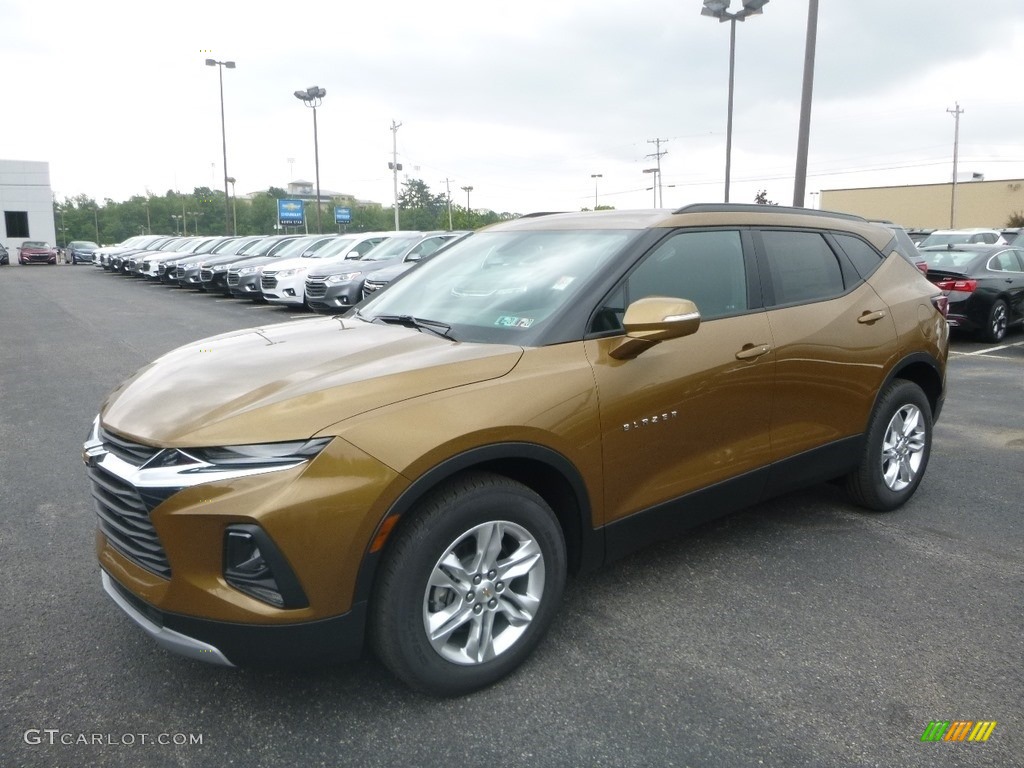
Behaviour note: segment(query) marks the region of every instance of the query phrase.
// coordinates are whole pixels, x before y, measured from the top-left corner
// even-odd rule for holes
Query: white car
[[[309,269],[348,259],[357,259],[381,242],[397,234],[396,232],[372,232],[355,234],[340,237],[313,253],[267,265],[261,268],[260,287],[263,298],[270,303],[301,306],[305,304],[305,278]]]
[[[959,229],[937,230],[931,233],[923,240],[917,244],[918,248],[937,245],[964,244],[1005,244],[1006,242],[999,230],[981,228]]]

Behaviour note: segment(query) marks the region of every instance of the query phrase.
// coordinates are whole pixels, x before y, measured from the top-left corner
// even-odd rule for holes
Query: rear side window
[[[854,266],[861,277],[866,278],[878,267],[882,260],[882,255],[861,239],[848,235],[835,234],[834,237]]]
[[[819,301],[841,295],[845,290],[841,267],[835,255],[821,234],[812,232],[765,231],[761,233],[775,295],[775,304],[784,304]]]

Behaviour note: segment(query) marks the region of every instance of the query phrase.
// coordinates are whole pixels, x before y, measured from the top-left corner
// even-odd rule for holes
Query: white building
[[[45,162],[0,159],[0,241],[10,250],[12,262],[16,257],[16,248],[27,240],[43,240],[52,245],[57,244],[53,210],[53,195],[50,185],[49,163]]]

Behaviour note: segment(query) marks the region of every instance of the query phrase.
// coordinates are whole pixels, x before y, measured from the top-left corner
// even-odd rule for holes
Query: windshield
[[[956,232],[954,233],[932,233],[917,245],[920,248],[937,245],[959,244],[975,242],[979,241],[974,233]]]
[[[376,246],[361,257],[360,261],[376,261],[400,258],[411,248],[422,239],[422,235],[418,235],[407,237],[400,236],[392,237]]]
[[[47,243],[43,241],[27,241],[23,243],[23,248],[40,249],[48,249],[49,247]]]
[[[210,253],[221,241],[221,239],[216,237],[205,241],[202,245],[195,249],[194,254],[203,254]]]
[[[99,247],[96,243],[89,241],[78,241],[72,243],[70,247],[74,247],[80,249],[91,249],[95,250]]]
[[[930,268],[934,268],[938,270],[947,269],[963,269],[983,253],[987,253],[990,251],[956,250],[941,249],[921,251],[921,255]]]
[[[302,257],[307,258],[328,258],[346,252],[356,241],[355,237],[332,238],[332,239],[323,243],[318,244],[316,248],[308,250],[302,253]]]
[[[369,320],[382,316],[414,318],[439,322],[451,326],[453,336],[459,340],[527,345],[548,318],[570,304],[595,275],[637,233],[617,230],[587,230],[583,231],[482,232],[451,246],[360,307],[359,316]]]
[[[318,240],[318,236],[313,236],[304,236],[290,242],[280,249],[274,252],[273,255],[279,257],[295,257],[299,256],[312,245],[319,242],[324,243],[328,241],[325,237]]]

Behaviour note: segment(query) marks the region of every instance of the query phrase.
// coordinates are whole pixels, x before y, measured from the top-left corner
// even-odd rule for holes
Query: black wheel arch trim
[[[568,552],[569,570],[575,572],[597,569],[604,560],[604,529],[594,529],[591,523],[592,513],[589,495],[581,474],[567,458],[553,449],[535,443],[519,442],[507,442],[478,447],[450,457],[428,470],[411,483],[390,507],[381,522],[397,517],[399,521],[430,491],[449,478],[470,469],[487,469],[493,465],[518,461],[544,464],[564,481],[570,491],[574,509],[554,509],[555,513],[565,532]],[[359,568],[353,602],[364,602],[370,599],[377,569],[385,548],[371,552],[369,544]],[[516,473],[503,472],[495,467],[496,472],[515,477]]]
[[[934,357],[926,353],[918,352],[902,358],[890,371],[876,393],[872,407],[871,413],[875,412],[880,398],[884,392],[895,379],[909,379],[901,374],[913,366],[924,364],[933,373],[938,384],[937,391],[931,392],[926,388],[922,387],[929,402],[932,406],[932,417],[933,423],[938,421],[943,406],[945,395],[945,380],[942,367]]]

